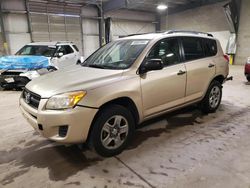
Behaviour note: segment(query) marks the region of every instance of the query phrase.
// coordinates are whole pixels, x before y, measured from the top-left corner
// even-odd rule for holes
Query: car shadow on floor
[[[49,172],[49,178],[54,181],[61,181],[65,180],[69,177],[85,169],[90,166],[92,166],[105,159],[98,156],[94,152],[89,151],[87,147],[83,147],[80,149],[77,145],[73,145],[67,146],[57,144],[46,140],[38,141],[26,141],[25,147],[16,147],[9,151],[0,151],[0,165],[5,164],[15,164],[19,169],[19,170],[7,175],[3,180],[0,180],[0,183],[4,185],[8,184],[14,181],[15,178],[20,176],[28,171],[30,167],[43,168],[41,169],[47,168]],[[159,117],[146,122],[142,123],[136,131],[136,135],[132,143],[128,146],[127,150],[135,149],[142,144],[147,140],[154,137],[158,137],[165,132],[169,132],[174,129],[181,127],[202,123],[196,119],[198,118],[202,118],[207,115],[202,114],[195,106],[191,106],[174,112],[163,115]],[[154,129],[144,130],[142,129],[153,128],[154,124],[163,120],[167,121],[166,126],[164,127]],[[223,111],[223,104],[220,108],[221,111]]]

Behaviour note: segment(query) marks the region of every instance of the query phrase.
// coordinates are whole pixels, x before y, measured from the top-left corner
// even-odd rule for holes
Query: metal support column
[[[25,5],[27,17],[28,27],[28,31],[30,34],[30,36],[31,42],[35,42],[33,40],[32,29],[31,22],[31,18],[29,9],[28,0],[25,0]]]
[[[102,8],[102,6],[98,5],[96,5],[98,10],[98,14],[99,20],[98,19],[99,25],[99,46],[101,47],[103,46],[105,42],[104,37],[104,16]]]
[[[4,24],[3,16],[2,7],[2,1],[0,1],[0,21],[1,33],[3,42],[3,46],[5,55],[8,55],[9,53],[7,40],[6,35]]]

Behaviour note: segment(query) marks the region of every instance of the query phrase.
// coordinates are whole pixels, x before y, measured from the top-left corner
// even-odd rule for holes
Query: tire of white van
[[[221,102],[222,94],[222,87],[221,83],[215,80],[210,84],[210,85],[203,100],[201,102],[201,108],[202,112],[207,113],[211,113],[215,112],[218,108]]]
[[[132,139],[135,129],[135,122],[133,116],[129,110],[122,106],[118,105],[108,105],[102,109],[97,115],[97,117],[94,122],[90,135],[88,143],[89,147],[95,151],[95,152],[104,157],[109,157],[120,154],[126,147]]]

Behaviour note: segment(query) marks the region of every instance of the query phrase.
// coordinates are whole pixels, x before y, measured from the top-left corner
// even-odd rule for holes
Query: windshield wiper
[[[105,69],[105,67],[101,65],[93,64],[86,66],[89,67],[94,68]]]

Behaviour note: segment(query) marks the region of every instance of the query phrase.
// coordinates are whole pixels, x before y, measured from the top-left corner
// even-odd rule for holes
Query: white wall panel
[[[31,42],[30,39],[30,35],[29,33],[25,33],[19,34],[18,34],[11,33],[7,34],[7,39],[9,42],[9,46],[10,52],[11,54],[15,54],[20,48],[27,44]]]
[[[155,25],[151,23],[145,22],[127,21],[113,21],[112,24],[112,33],[114,37],[117,36],[125,36],[130,34],[134,34],[145,33],[155,32]]]
[[[98,20],[92,19],[82,19],[83,36],[84,44],[83,43],[84,49],[83,56],[86,58],[99,48],[99,39],[98,34],[99,36],[99,31]]]
[[[5,31],[8,32],[18,33],[21,32],[28,32],[28,29],[27,16],[23,14],[6,14],[4,15]]]
[[[97,36],[90,36],[84,35],[84,39],[83,37],[84,43],[84,57],[85,59],[95,51],[99,48],[99,37]]]

